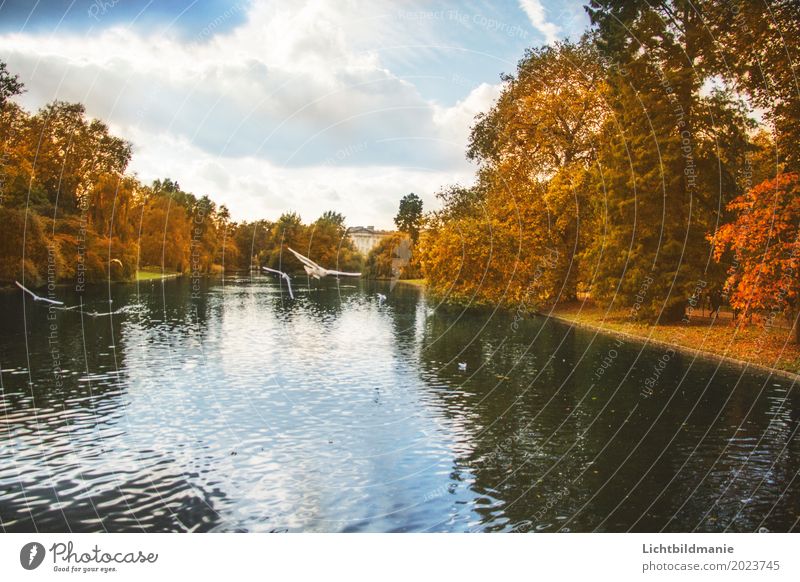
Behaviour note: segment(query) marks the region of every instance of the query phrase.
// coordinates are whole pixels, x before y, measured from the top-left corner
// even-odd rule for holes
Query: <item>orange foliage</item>
[[[797,312],[800,307],[800,177],[796,174],[783,174],[774,179],[764,181],[730,203],[727,208],[737,216],[734,221],[719,228],[715,235],[709,238],[713,245],[715,260],[720,261],[728,250],[732,250],[733,260],[726,283],[731,305],[745,313],[760,309]]]

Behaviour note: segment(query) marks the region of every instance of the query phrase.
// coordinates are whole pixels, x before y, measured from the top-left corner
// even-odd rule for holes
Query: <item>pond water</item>
[[[434,304],[419,287],[333,280],[309,283],[298,277],[293,302],[273,279],[256,276],[204,282],[198,293],[183,279],[97,287],[80,297],[61,287],[56,294],[70,306],[83,301],[83,310],[53,311],[16,293],[0,294],[0,524],[4,531],[76,532],[93,531],[456,531],[789,531],[797,528],[800,515],[800,444],[797,438],[800,400],[791,381],[619,340],[535,316],[516,323],[511,314],[484,310],[464,311]]]

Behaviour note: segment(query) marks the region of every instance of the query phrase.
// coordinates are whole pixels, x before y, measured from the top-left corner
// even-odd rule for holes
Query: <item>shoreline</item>
[[[778,366],[765,365],[744,357],[723,353],[707,348],[704,340],[724,338],[727,342],[726,349],[735,347],[734,341],[746,343],[749,336],[755,333],[763,333],[762,328],[751,324],[743,327],[723,327],[707,318],[707,325],[699,326],[696,322],[687,328],[683,328],[684,334],[688,330],[702,330],[703,348],[693,347],[692,343],[683,343],[660,337],[683,329],[678,326],[640,324],[641,330],[630,331],[617,328],[622,326],[636,328],[627,320],[624,324],[614,320],[621,314],[613,313],[605,314],[603,310],[584,303],[574,312],[575,305],[566,305],[553,308],[548,312],[536,311],[536,315],[568,325],[651,347],[670,348],[683,354],[713,362],[723,362],[746,372],[753,371],[769,374],[800,383],[800,346],[793,344],[791,339],[783,338],[784,344],[779,351],[778,357],[771,358],[769,349],[764,350],[764,359],[771,359],[778,362]],[[763,343],[773,340],[781,341],[775,333],[771,332],[757,339]],[[419,287],[425,287],[426,283],[423,279],[398,281]],[[601,316],[601,321],[597,323],[592,316]],[[737,339],[729,340],[734,331]],[[788,361],[794,356],[794,367]],[[504,310],[511,313],[511,309]]]
[[[426,287],[426,281],[423,279],[398,279],[396,283],[401,283],[412,286],[422,288]]]
[[[763,329],[751,324],[743,327],[713,327],[717,324],[708,319],[708,325],[693,325],[682,328],[678,326],[637,324],[629,321],[620,322],[618,313],[606,313],[597,307],[581,304],[575,312],[576,305],[566,305],[553,308],[549,312],[535,311],[535,315],[566,325],[592,331],[605,336],[618,338],[648,347],[672,349],[683,354],[713,362],[723,362],[744,371],[755,371],[780,377],[795,382],[800,382],[800,348],[784,337],[785,342],[775,357],[770,357],[774,350],[764,350],[764,359],[777,360],[778,366],[770,366],[747,359],[746,348],[743,357],[720,352],[706,347],[706,340],[726,339],[725,350],[735,346],[733,342],[747,343],[747,337],[755,332],[763,333],[757,340],[763,343],[771,339],[780,339],[773,331],[770,336],[764,334]],[[136,279],[125,283],[137,283],[182,277],[180,273],[162,273],[143,271],[137,271]],[[694,347],[689,336],[686,342],[678,342],[664,336],[677,331],[685,335],[690,330],[700,330],[703,348]],[[419,288],[426,288],[425,279],[401,279],[396,282]],[[10,293],[16,289],[13,285],[0,285],[0,293]],[[634,328],[634,332],[621,329],[621,327]],[[789,363],[794,355],[793,368]],[[732,332],[735,332],[734,339],[730,340]],[[510,314],[511,309],[502,309]]]
[[[164,273],[153,271],[137,270],[136,276],[131,283],[136,283],[146,281],[162,280],[180,277],[184,274],[180,273]]]
[[[541,316],[552,319],[563,324],[594,331],[601,334],[648,346],[670,348],[678,352],[711,361],[727,363],[746,372],[753,370],[781,377],[794,382],[800,382],[800,374],[788,369],[766,365],[705,349],[697,348],[684,344],[624,331],[610,327],[606,327],[556,311],[548,313],[537,313]],[[657,330],[667,328],[667,326],[651,326]]]

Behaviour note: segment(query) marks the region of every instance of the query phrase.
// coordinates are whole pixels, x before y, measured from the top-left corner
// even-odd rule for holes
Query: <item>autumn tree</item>
[[[564,41],[540,48],[528,49],[518,65],[515,75],[507,74],[502,77],[506,85],[495,106],[489,112],[477,115],[470,139],[467,157],[484,164],[498,164],[502,160],[513,160],[514,164],[522,166],[529,179],[546,179],[560,169],[575,164],[585,165],[592,162],[597,145],[596,138],[605,117],[607,108],[602,98],[603,73],[594,48],[587,36],[578,43]]]
[[[781,165],[784,172],[800,172],[800,166],[800,103],[800,47],[796,41],[800,36],[800,4],[795,0],[767,0],[760,2],[745,0],[731,0],[726,2],[704,2],[704,24],[715,39],[715,59],[713,63],[718,73],[733,82],[739,90],[748,95],[753,106],[761,109],[775,134],[776,139],[772,165]]]
[[[721,226],[711,239],[715,259],[721,261],[728,252],[733,255],[726,286],[731,305],[746,315],[752,311],[763,310],[770,312],[770,321],[776,313],[785,312],[792,323],[795,340],[800,344],[800,176],[796,174],[785,174],[763,182],[730,203],[729,208],[735,215],[734,222]]]
[[[534,188],[544,188],[542,183],[510,178],[509,171],[488,166],[479,173],[478,183],[471,189],[456,188],[446,190],[438,195],[445,203],[446,208],[430,217],[427,230],[420,240],[422,270],[432,292],[459,303],[518,305],[522,302],[529,303],[532,308],[554,298],[549,291],[538,287],[543,281],[541,268],[552,269],[552,264],[545,265],[541,262],[547,255],[547,215],[543,208],[544,198],[542,191],[534,192]],[[456,206],[456,211],[449,207],[448,201]]]
[[[158,179],[148,186],[125,173],[131,154],[131,144],[112,134],[103,122],[88,117],[83,104],[54,101],[32,114],[8,99],[23,90],[18,78],[0,61],[0,223],[3,227],[0,255],[0,282],[24,279],[34,286],[45,282],[45,276],[63,280],[76,279],[88,283],[109,280],[133,280],[139,267],[159,267],[170,272],[221,273],[226,266],[248,268],[252,262],[273,265],[278,262],[285,244],[313,254],[325,262],[358,268],[360,259],[346,233],[342,214],[328,210],[311,226],[303,224],[298,215],[287,212],[276,224],[268,221],[234,224],[225,205],[218,206],[209,196],[196,196],[171,178]],[[300,269],[300,265],[289,255],[289,268]]]
[[[271,268],[291,271],[302,272],[302,265],[291,253],[285,252],[285,247],[290,247],[299,252],[303,252],[308,247],[308,230],[297,213],[291,212],[284,212],[273,225],[270,235],[268,246],[265,253],[265,265]]]
[[[305,250],[295,249],[304,252],[316,262],[322,265],[339,270],[348,271],[359,269],[361,260],[352,241],[347,235],[347,229],[345,225],[345,218],[341,213],[329,210],[325,212],[313,223],[308,228],[308,242]]]
[[[43,222],[36,213],[26,214],[15,209],[11,209],[0,206],[0,224],[2,224],[2,236],[0,236],[0,281],[12,282],[16,280],[25,281],[32,286],[40,285],[46,283],[48,252],[47,230]]]
[[[37,147],[35,173],[37,182],[41,184],[50,203],[67,213],[77,211],[83,199],[104,174],[120,175],[125,171],[131,155],[131,144],[110,134],[108,127],[98,120],[87,120],[85,113],[85,107],[81,104],[56,101],[45,106],[32,117],[30,123],[31,138],[36,140]]]
[[[142,266],[158,266],[164,271],[182,273],[190,269],[190,260],[191,222],[185,208],[168,196],[153,193],[143,201],[139,211],[138,238],[140,250],[138,263]]]
[[[224,271],[234,270],[240,266],[240,260],[241,252],[235,237],[235,225],[231,220],[230,212],[226,205],[221,204],[217,212],[215,218],[215,224],[220,241],[214,259],[214,263],[220,265]]]
[[[505,89],[491,110],[478,116],[471,133],[468,156],[479,163],[478,181],[474,188],[453,187],[438,193],[444,208],[431,220],[423,249],[422,267],[432,289],[458,296],[458,300],[512,303],[526,302],[532,307],[575,299],[580,277],[579,261],[593,234],[588,228],[594,223],[587,214],[595,210],[589,200],[587,172],[596,157],[598,133],[607,113],[603,92],[602,69],[588,37],[578,43],[560,42],[554,46],[528,50],[513,75],[504,75]]]
[[[604,201],[603,237],[597,237],[588,254],[598,268],[591,288],[594,296],[623,308],[638,300],[644,305],[639,314],[672,322],[682,317],[689,299],[700,281],[707,282],[711,251],[704,236],[725,218],[722,212],[728,202],[742,191],[737,171],[742,165],[747,149],[748,122],[740,101],[726,86],[707,93],[701,89],[714,75],[714,43],[703,21],[704,4],[680,0],[655,3],[619,0],[593,0],[588,7],[596,35],[594,39],[606,68],[607,98],[613,114],[604,126],[597,166],[593,170],[593,195]],[[649,280],[646,297],[637,299],[644,282]]]
[[[384,279],[395,281],[402,279],[415,279],[421,277],[420,262],[420,253],[415,251],[414,244],[409,235],[397,232],[385,237],[369,252],[365,261],[363,271],[365,277],[371,279]]]
[[[245,222],[237,223],[232,226],[232,233],[231,237],[235,244],[239,252],[239,257],[238,266],[243,269],[249,269],[254,266],[258,266],[261,259],[267,254],[270,248],[273,224],[265,219],[252,222]]]

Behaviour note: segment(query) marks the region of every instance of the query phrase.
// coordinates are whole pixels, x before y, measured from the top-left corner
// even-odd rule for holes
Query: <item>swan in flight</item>
[[[293,291],[292,290],[291,283],[289,275],[281,271],[273,269],[266,267],[261,267],[264,271],[276,274],[282,277],[286,281],[290,297],[294,299]]]
[[[308,275],[316,279],[320,279],[327,276],[347,276],[360,277],[362,273],[344,272],[333,270],[323,268],[308,258],[300,254],[287,246],[289,251],[295,255],[303,264],[304,268]]]
[[[50,304],[58,306],[63,306],[64,304],[63,302],[42,297],[38,296],[30,290],[25,287],[17,281],[15,281],[16,285],[23,291],[31,296],[33,300],[37,302],[41,301]]]
[[[44,302],[53,305],[53,309],[57,309],[61,311],[74,311],[94,318],[99,317],[111,316],[122,313],[132,313],[136,311],[137,305],[131,305],[125,306],[114,311],[101,313],[94,311],[89,312],[81,309],[82,304],[74,305],[67,308],[63,302],[42,297],[37,295],[22,285],[17,281],[15,281],[16,285],[24,292],[28,294],[37,302]],[[113,299],[108,300],[109,305],[113,304]]]

